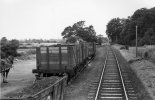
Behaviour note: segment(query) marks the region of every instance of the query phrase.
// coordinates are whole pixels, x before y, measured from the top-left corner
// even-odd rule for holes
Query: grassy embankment
[[[115,45],[114,47],[118,49],[127,62],[127,64],[125,64],[130,66],[128,67],[132,70],[131,71],[130,75],[131,77],[134,81],[133,83],[135,84],[135,88],[137,89],[138,95],[140,99],[141,100],[151,100],[150,96],[154,100],[155,98],[155,64],[151,62],[154,62],[155,47],[153,46],[149,47],[151,46],[138,47],[138,57],[135,56],[135,47],[129,47],[129,50],[121,49],[119,49],[123,46],[119,45]]]
[[[155,45],[151,45],[153,46],[148,46],[138,47],[138,50],[137,55],[142,58],[146,60],[147,60],[151,61],[155,63]],[[135,53],[135,47],[130,47],[129,51],[132,53]]]

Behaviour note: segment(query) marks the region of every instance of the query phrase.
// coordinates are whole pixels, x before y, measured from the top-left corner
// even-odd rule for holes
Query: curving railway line
[[[88,100],[137,100],[137,97],[131,82],[124,67],[119,65],[119,63],[117,59],[117,57],[115,53],[112,49],[111,47],[107,47],[107,53],[104,65],[100,77],[96,78],[99,79],[95,82],[93,82],[90,88],[88,95]]]

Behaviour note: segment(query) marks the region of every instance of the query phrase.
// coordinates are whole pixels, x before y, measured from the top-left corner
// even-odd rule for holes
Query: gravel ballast
[[[101,70],[104,64],[105,57],[106,53],[106,48],[104,47],[97,47],[97,50],[95,59],[89,64],[88,65],[82,72],[80,72],[76,78],[72,80],[72,81],[67,87],[65,91],[64,100],[87,100],[88,98],[88,94],[90,87],[93,82],[97,80],[97,76],[98,78],[101,73]]]

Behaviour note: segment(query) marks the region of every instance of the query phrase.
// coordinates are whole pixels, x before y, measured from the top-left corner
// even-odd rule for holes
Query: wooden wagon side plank
[[[49,71],[49,61],[50,63],[49,54],[49,47],[46,47],[46,54],[47,64],[47,68]]]
[[[36,65],[38,72],[39,70],[39,69],[41,66],[41,52],[40,47],[37,47],[36,50],[36,63],[37,67]]]
[[[59,49],[59,68],[62,69],[62,57],[61,48],[61,44],[58,45]]]

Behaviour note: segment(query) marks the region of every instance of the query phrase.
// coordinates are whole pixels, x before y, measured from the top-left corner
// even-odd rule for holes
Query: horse
[[[1,59],[0,73],[1,73],[3,79],[3,83],[8,83],[7,80],[8,74],[10,70],[10,68],[14,67],[12,66],[13,64],[14,57],[13,56],[9,56],[9,57],[5,59]]]

